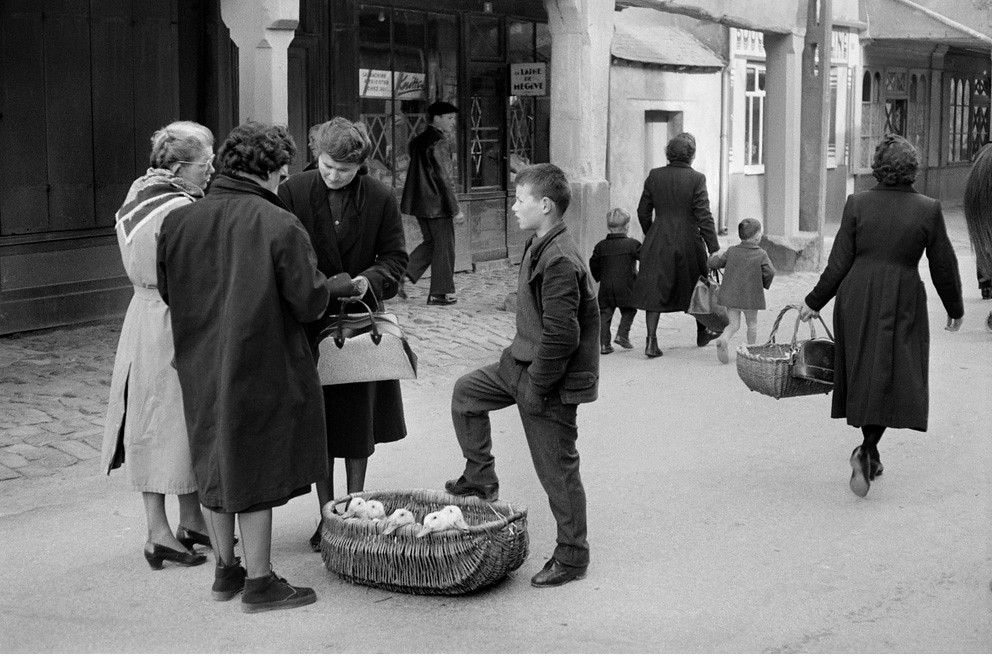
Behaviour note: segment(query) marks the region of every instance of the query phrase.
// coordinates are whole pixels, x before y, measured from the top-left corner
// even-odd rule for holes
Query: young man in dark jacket
[[[442,101],[431,104],[427,109],[428,127],[409,142],[409,163],[401,203],[401,211],[417,217],[424,241],[411,252],[406,275],[415,284],[429,266],[431,270],[431,282],[427,304],[448,305],[455,304],[453,275],[455,254],[454,221],[464,217],[457,202],[453,177],[451,136],[457,119],[457,107]],[[401,282],[400,295],[405,298]]]
[[[591,278],[580,253],[561,218],[571,198],[566,174],[550,163],[526,167],[516,178],[516,201],[513,208],[522,229],[536,232],[527,243],[520,268],[515,338],[498,361],[461,377],[455,384],[452,400],[452,414],[456,435],[467,463],[462,476],[445,484],[447,492],[457,495],[475,495],[487,500],[498,499],[498,485],[491,448],[489,412],[517,404],[537,474],[547,494],[557,525],[557,545],[553,556],[531,582],[536,587],[558,586],[585,576],[590,555],[586,535],[586,499],[579,472],[579,456],[576,449],[578,404],[596,400],[599,362],[599,313]]]

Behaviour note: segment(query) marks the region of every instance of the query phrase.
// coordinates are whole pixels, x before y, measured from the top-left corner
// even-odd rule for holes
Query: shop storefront
[[[369,127],[374,146],[370,164],[371,175],[392,186],[398,199],[402,194],[408,162],[408,141],[426,126],[426,106],[441,99],[460,108],[457,130],[456,185],[466,220],[456,224],[456,269],[470,269],[474,263],[508,258],[518,262],[525,240],[511,213],[514,173],[525,164],[548,161],[550,60],[551,42],[542,2],[400,2],[357,3],[349,0],[303,0],[297,37],[290,49],[290,125],[299,142],[304,143],[307,128],[338,114],[361,119]],[[413,217],[404,217],[410,248],[419,242],[419,230]]]

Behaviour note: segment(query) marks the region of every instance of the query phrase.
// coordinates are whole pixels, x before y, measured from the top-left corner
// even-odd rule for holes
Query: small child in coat
[[[759,245],[762,235],[762,224],[755,218],[745,218],[739,223],[738,230],[741,243],[710,255],[707,265],[710,269],[725,268],[724,276],[717,297],[718,303],[728,308],[729,324],[716,342],[718,358],[724,364],[729,363],[728,343],[740,327],[742,312],[747,324],[747,340],[749,344],[757,343],[757,311],[766,308],[764,290],[769,288],[775,274],[775,270],[767,253]]]
[[[595,245],[589,264],[592,277],[599,283],[598,300],[600,312],[600,336],[601,354],[613,353],[610,329],[615,309],[620,308],[620,319],[615,343],[626,349],[632,348],[629,338],[629,332],[637,310],[632,303],[632,294],[641,242],[627,236],[630,214],[619,208],[613,208],[607,215],[608,237]]]

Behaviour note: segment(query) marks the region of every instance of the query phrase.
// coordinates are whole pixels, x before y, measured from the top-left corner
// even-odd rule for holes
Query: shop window
[[[360,118],[369,128],[374,148],[369,160],[370,175],[398,189],[402,189],[409,163],[408,146],[410,139],[426,127],[426,107],[433,102],[441,99],[458,105],[458,25],[455,17],[427,12],[364,6],[359,10],[359,84]],[[457,159],[452,164],[455,183],[461,180]]]
[[[541,95],[509,95],[508,100],[508,118],[507,122],[509,183],[513,182],[518,171],[529,164],[548,161],[549,103],[548,89]],[[537,24],[527,21],[514,21],[510,20],[507,30],[508,52],[511,65],[541,62],[545,64],[546,72],[550,61],[550,34],[545,24]]]
[[[862,84],[862,114],[860,144],[860,168],[869,170],[873,157],[875,148],[882,138],[885,132],[886,120],[886,112],[882,101],[882,81],[880,72],[866,69],[863,75]]]
[[[763,167],[763,123],[765,96],[765,82],[766,72],[764,64],[747,63],[745,69],[745,115],[744,138],[744,167]]]
[[[989,139],[989,80],[988,73],[984,71],[976,75],[955,75],[950,77],[949,86],[949,129],[947,162],[968,162]]]

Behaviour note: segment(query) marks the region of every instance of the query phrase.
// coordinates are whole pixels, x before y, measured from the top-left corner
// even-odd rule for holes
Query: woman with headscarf
[[[391,189],[368,175],[365,165],[373,147],[364,124],[336,117],[311,129],[310,146],[318,167],[292,176],[278,188],[280,199],[300,220],[310,237],[317,255],[319,270],[329,278],[345,273],[353,279],[354,293],[372,309],[382,310],[384,300],[394,297],[408,261],[401,216]],[[377,444],[399,440],[407,435],[399,381],[388,381],[339,384],[322,387],[326,419],[329,472],[328,479],[316,482],[319,509],[333,498],[333,462],[335,457],[344,458],[348,493],[363,491],[368,460]],[[315,355],[319,333],[340,313],[341,304],[333,299],[324,316],[307,327]],[[320,550],[321,522],[309,542],[314,551]]]
[[[116,232],[125,270],[135,289],[125,317],[115,359],[100,464],[108,471],[123,465],[133,490],[142,491],[148,531],[144,554],[152,569],[161,569],[165,560],[187,566],[205,563],[206,556],[192,552],[194,544],[210,545],[206,526],[199,504],[196,483],[191,467],[180,385],[175,369],[171,366],[173,343],[169,309],[157,292],[156,241],[162,221],[170,211],[190,204],[202,197],[213,170],[213,136],[210,130],[195,122],[179,121],[157,130],[151,140],[150,169],[133,183],[120,210],[116,213]],[[165,508],[165,494],[178,495],[180,520],[175,535],[171,530]]]
[[[928,417],[928,381],[929,329],[926,293],[917,268],[925,252],[933,283],[947,313],[946,330],[958,331],[964,312],[957,260],[948,237],[939,201],[918,193],[912,188],[919,162],[915,147],[902,137],[889,135],[877,146],[872,163],[873,174],[879,183],[873,188],[848,197],[826,267],[814,289],[807,295],[800,315],[804,320],[813,317],[836,295],[833,317],[835,344],[832,418],[846,418],[848,424],[861,429],[863,442],[852,451],[850,487],[856,495],[866,497],[872,480],[883,473],[878,444],[886,428],[908,428],[926,432]]]
[[[661,313],[687,312],[698,277],[707,274],[707,255],[720,250],[716,232],[709,206],[705,175],[691,167],[696,147],[695,138],[689,133],[681,133],[669,141],[666,147],[667,166],[652,169],[644,183],[644,189],[637,210],[638,219],[644,233],[640,264],[633,291],[634,306],[645,311],[647,334],[645,353],[648,358],[660,357],[663,353],[658,345],[656,333]],[[697,321],[696,344],[701,348],[720,335]]]

